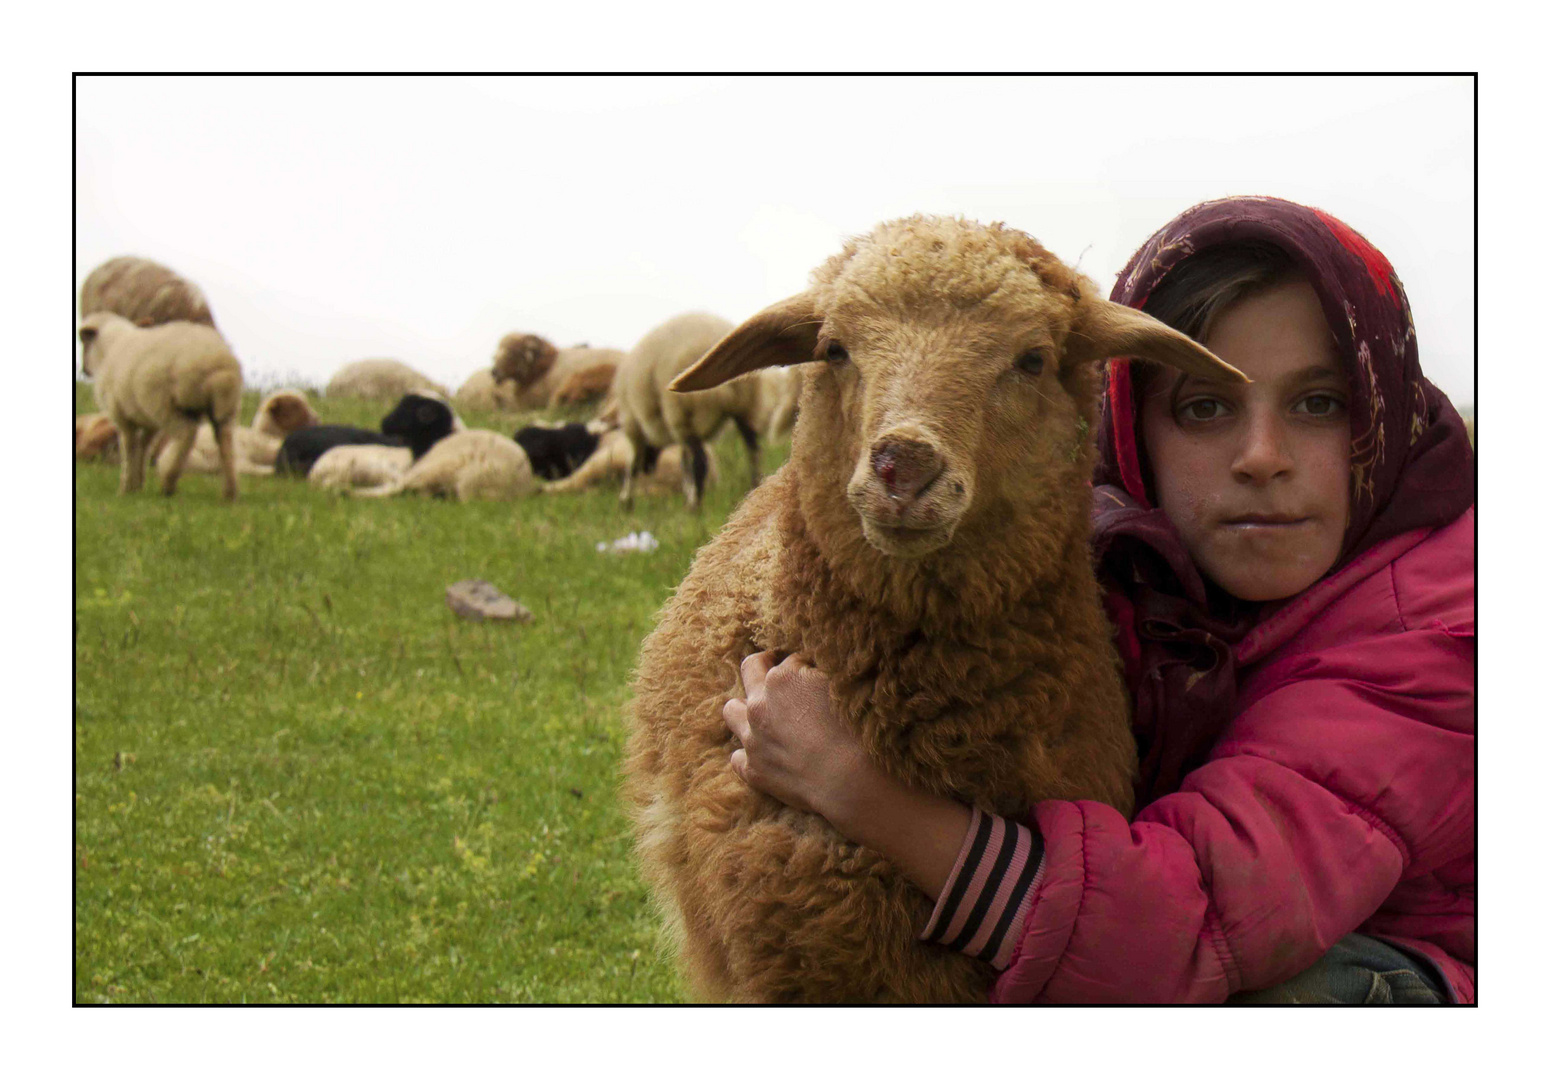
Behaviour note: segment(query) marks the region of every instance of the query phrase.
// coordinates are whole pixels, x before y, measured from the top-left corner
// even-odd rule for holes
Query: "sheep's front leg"
[[[212,421],[223,478],[222,493],[225,500],[235,500],[238,494],[237,471],[234,447],[234,422],[216,424]],[[179,468],[180,472],[183,464],[180,460]],[[197,426],[193,432],[197,435]],[[191,437],[190,447],[193,441]]]
[[[166,467],[161,470],[161,490],[164,495],[169,496],[173,495],[197,434],[197,425],[185,422],[169,429],[171,433],[169,446],[165,452]]]
[[[633,506],[633,490],[635,477],[644,471],[647,444],[643,432],[633,426],[625,429],[625,433],[630,445],[630,461],[626,470],[619,501],[626,510]]]
[[[143,485],[145,470],[145,460],[148,442],[151,434],[148,430],[119,421],[119,426],[122,434],[123,454],[119,494],[137,493]]]

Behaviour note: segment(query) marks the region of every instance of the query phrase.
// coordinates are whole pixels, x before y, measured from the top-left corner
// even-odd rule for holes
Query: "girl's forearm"
[[[972,819],[970,808],[949,798],[910,788],[875,768],[866,771],[824,810],[824,815],[843,836],[884,855],[934,902],[938,899],[952,872]]]

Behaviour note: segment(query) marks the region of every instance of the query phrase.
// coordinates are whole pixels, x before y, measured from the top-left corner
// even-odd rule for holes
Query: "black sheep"
[[[537,426],[524,427],[515,433],[514,438],[528,456],[534,475],[548,481],[563,479],[591,456],[598,446],[600,436],[587,430],[585,424],[572,422],[556,428]]]
[[[316,425],[291,432],[282,442],[275,464],[276,473],[305,478],[320,456],[328,450],[342,445],[379,445],[409,447],[416,459],[453,430],[455,418],[451,409],[444,401],[411,392],[404,396],[381,423],[381,432],[345,425]]]

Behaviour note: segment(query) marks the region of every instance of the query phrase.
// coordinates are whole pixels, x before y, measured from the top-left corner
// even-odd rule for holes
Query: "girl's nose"
[[[1234,477],[1245,482],[1262,484],[1289,473],[1293,466],[1293,460],[1286,448],[1286,441],[1276,418],[1250,415],[1243,439],[1232,465]]]

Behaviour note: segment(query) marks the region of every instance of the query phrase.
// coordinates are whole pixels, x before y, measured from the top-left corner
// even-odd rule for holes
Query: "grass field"
[[[338,499],[291,480],[247,477],[236,505],[221,502],[215,477],[186,475],[176,497],[116,495],[117,466],[75,467],[75,999],[80,1002],[651,1002],[682,998],[671,963],[658,952],[655,918],[633,864],[628,824],[617,799],[627,682],[640,640],[693,557],[745,492],[746,457],[731,429],[715,446],[723,479],[696,516],[676,497],[638,498],[632,514],[620,510],[615,489],[507,503]],[[527,626],[463,623],[445,607],[444,586],[466,577],[485,577],[536,612]],[[599,555],[595,543],[647,528],[662,542],[653,554]],[[375,425],[385,406],[319,402],[325,421]],[[518,417],[464,414],[470,425],[514,431]],[[77,385],[77,411],[92,410],[90,387]],[[768,470],[784,459],[784,445],[766,452]]]

